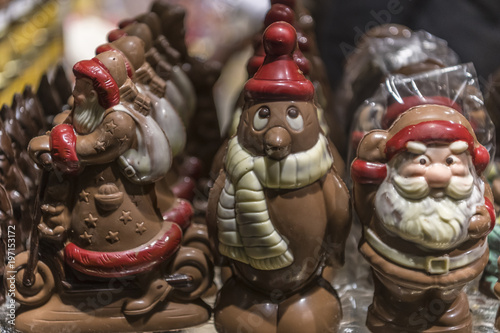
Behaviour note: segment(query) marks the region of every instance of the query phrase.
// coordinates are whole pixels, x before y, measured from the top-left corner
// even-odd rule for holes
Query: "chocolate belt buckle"
[[[448,256],[436,257],[429,256],[425,258],[425,268],[428,273],[433,274],[444,274],[449,272],[450,264],[450,259]]]

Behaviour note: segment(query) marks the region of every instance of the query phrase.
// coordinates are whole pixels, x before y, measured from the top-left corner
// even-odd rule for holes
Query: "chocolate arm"
[[[323,246],[326,246],[328,255],[327,260],[327,265],[334,266],[341,266],[344,262],[344,254],[346,241],[349,234],[352,221],[351,205],[349,193],[347,187],[336,173],[331,169],[326,176],[323,185],[323,190],[325,202],[327,209],[328,223]]]
[[[493,203],[494,202],[491,188],[489,186],[485,186],[485,192],[484,196],[486,201],[485,205],[479,206],[476,209],[476,213],[471,217],[469,226],[468,230],[470,238],[478,238],[485,237],[493,228],[495,224],[495,215]],[[482,180],[486,183],[486,179],[482,176]]]
[[[28,148],[28,152],[30,157],[33,161],[39,165],[43,166],[44,164],[42,160],[40,158],[42,154],[46,153],[50,153],[50,139],[49,135],[44,135],[33,138],[29,143]]]
[[[353,180],[353,190],[354,208],[360,220],[363,225],[368,225],[374,213],[373,211],[375,196],[380,183],[386,178],[386,163],[384,150],[387,139],[387,131],[375,130],[370,132],[363,138],[358,147],[357,153],[357,157],[353,162],[351,166],[351,176]]]
[[[112,112],[106,115],[100,125],[90,134],[77,136],[76,151],[80,162],[84,164],[100,164],[109,163],[115,160],[127,150],[135,144],[136,130],[136,126],[134,121],[130,116],[123,112]]]
[[[208,229],[209,238],[213,253],[217,255],[215,256],[219,258],[218,243],[217,214],[217,209],[220,196],[225,184],[226,176],[225,172],[221,168],[219,175],[214,183],[213,187],[210,191],[208,201],[208,205],[206,217],[206,221]],[[213,260],[217,263],[218,261],[217,259]]]

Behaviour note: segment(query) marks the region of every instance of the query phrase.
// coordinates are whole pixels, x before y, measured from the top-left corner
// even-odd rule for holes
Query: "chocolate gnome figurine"
[[[373,332],[395,333],[403,332],[472,332],[472,319],[466,295],[463,290],[464,285],[481,274],[488,260],[488,247],[486,236],[494,225],[495,217],[490,188],[481,175],[490,160],[486,149],[479,143],[471,126],[465,117],[451,107],[430,104],[411,108],[402,114],[388,130],[375,130],[368,133],[362,140],[351,168],[354,185],[353,193],[355,208],[364,228],[359,247],[361,253],[372,267],[375,287],[373,302],[368,311],[367,326]]]
[[[336,173],[328,142],[320,128],[313,99],[314,91],[312,83],[304,78],[292,58],[292,53],[297,44],[295,29],[286,22],[275,22],[267,28],[263,36],[266,58],[258,72],[245,85],[245,103],[237,133],[229,142],[224,167],[210,192],[207,221],[215,249],[231,263],[233,275],[222,287],[215,305],[215,327],[220,332],[252,331],[257,332],[335,332],[338,328],[341,316],[340,302],[332,286],[320,276],[325,263],[337,267],[343,263],[344,246],[351,224],[350,201],[347,189]]]
[[[135,90],[130,85],[129,94],[121,96],[123,86],[133,83],[117,83],[127,77],[125,64],[118,54],[109,50],[90,60],[79,61],[73,68],[77,83],[73,90],[74,106],[67,118],[45,135],[32,139],[28,150],[33,159],[46,170],[41,183],[41,219],[32,234],[30,252],[23,252],[17,256],[16,300],[22,304],[17,314],[16,329],[26,332],[59,332],[77,329],[88,332],[115,332],[162,331],[195,325],[208,320],[211,311],[198,297],[211,285],[212,267],[200,250],[181,246],[182,231],[176,223],[164,221],[157,207],[154,182],[164,176],[170,165],[170,149],[166,136],[152,118],[134,110],[132,103],[121,100]]]

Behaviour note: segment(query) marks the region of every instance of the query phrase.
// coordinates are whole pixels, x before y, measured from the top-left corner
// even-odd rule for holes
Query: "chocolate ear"
[[[388,132],[383,130],[374,130],[366,134],[363,138],[359,144],[357,151],[357,158],[364,160],[368,162],[377,162],[386,163],[385,148],[386,143],[388,138]]]
[[[480,174],[485,170],[490,161],[490,156],[487,150],[484,146],[480,145],[474,149],[474,151],[473,162],[477,173]]]

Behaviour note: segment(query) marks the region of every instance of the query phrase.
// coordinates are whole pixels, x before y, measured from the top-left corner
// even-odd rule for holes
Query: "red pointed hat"
[[[277,4],[283,4],[288,6],[292,8],[293,9],[295,9],[296,4],[296,0],[271,0],[271,3],[272,5]]]
[[[295,14],[293,10],[288,6],[283,4],[277,3],[278,4],[273,4],[267,13],[264,22],[264,26],[267,27],[273,23],[280,21],[284,21],[292,25],[296,24],[295,23]]]
[[[388,161],[400,152],[407,150],[407,143],[410,141],[418,141],[425,144],[434,143],[450,143],[458,140],[465,141],[468,145],[468,151],[472,157],[475,168],[478,173],[483,172],[489,162],[489,154],[485,147],[479,143],[472,127],[466,118],[459,112],[453,108],[447,106],[435,104],[427,104],[413,107],[401,115],[387,131],[388,135],[384,153]]]
[[[434,104],[439,105],[448,106],[462,113],[461,107],[454,101],[444,96],[409,96],[407,97],[403,97],[401,103],[397,102],[389,105],[385,114],[382,120],[382,128],[386,129],[389,128],[399,115],[401,115],[405,111],[415,106],[429,104]]]
[[[129,60],[123,52],[117,48],[111,43],[106,43],[108,44],[103,44],[97,47],[95,51],[96,56],[97,55],[108,51],[114,51],[118,52],[123,55],[127,71],[127,76],[132,79],[133,79],[135,70],[131,64]]]
[[[128,35],[125,31],[120,28],[121,29],[115,29],[110,31],[107,36],[108,42],[112,42],[124,36],[126,36]]]
[[[289,100],[296,101],[312,101],[314,93],[314,87],[312,83],[306,79],[294,61],[292,55],[297,45],[297,38],[295,29],[288,23],[281,21],[272,24],[264,31],[263,38],[263,43],[266,54],[264,62],[257,72],[254,77],[247,81],[244,88],[246,101],[256,101],[260,100],[273,101]]]
[[[104,66],[100,60],[96,58],[92,58],[91,60],[83,60],[75,64],[73,68],[73,72],[76,78],[87,78],[91,80],[94,89],[97,93],[98,97],[98,101],[101,106],[106,109],[118,104],[120,100],[119,88],[116,82],[111,75],[108,69]]]

